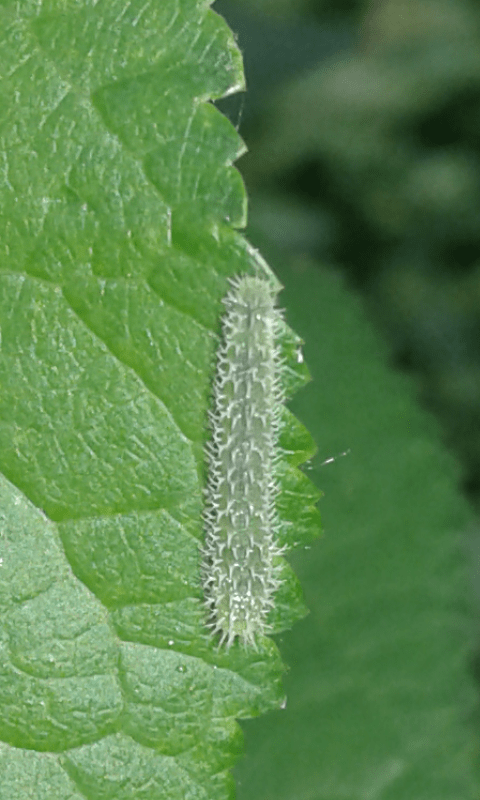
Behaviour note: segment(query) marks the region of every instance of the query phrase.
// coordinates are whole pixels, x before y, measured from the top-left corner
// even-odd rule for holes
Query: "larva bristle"
[[[206,537],[203,553],[203,582],[213,633],[220,634],[220,642],[229,647],[237,637],[246,644],[255,646],[257,636],[268,633],[267,616],[273,605],[273,596],[280,582],[279,557],[283,551],[275,542],[278,523],[275,500],[278,491],[275,475],[278,452],[277,441],[282,394],[279,383],[280,359],[276,342],[282,314],[275,306],[275,293],[266,281],[256,277],[243,276],[233,280],[231,289],[224,300],[226,310],[223,320],[223,341],[217,356],[217,370],[213,388],[213,407],[210,413],[212,436],[206,450],[208,465],[205,516]]]

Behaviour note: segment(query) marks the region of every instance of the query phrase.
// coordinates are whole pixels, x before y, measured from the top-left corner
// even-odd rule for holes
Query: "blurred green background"
[[[237,163],[249,191],[249,239],[262,250],[287,288],[281,302],[293,309],[292,325],[307,339],[315,309],[302,332],[302,314],[295,310],[295,285],[304,285],[297,310],[309,294],[304,270],[327,264],[329,276],[337,273],[362,301],[363,309],[385,343],[385,356],[395,370],[408,374],[412,395],[438,419],[438,436],[459,465],[453,480],[478,513],[480,494],[480,3],[467,0],[220,0],[213,6],[229,23],[243,52],[248,92],[217,104],[237,126],[250,151]],[[326,430],[320,446],[323,459],[355,444],[354,425],[344,438],[330,439]],[[351,797],[429,797],[428,780],[423,790],[359,792]],[[480,595],[477,535],[470,531],[470,567],[477,599]],[[325,471],[315,470],[318,485],[329,490],[320,507],[330,525],[328,498],[336,491]],[[291,665],[304,635],[299,625],[282,648]],[[271,785],[268,798],[297,796],[279,779]],[[479,636],[478,632],[468,667],[479,683]],[[325,600],[306,596],[313,613],[325,618]],[[371,429],[353,459],[368,455],[373,433]],[[243,775],[253,773],[257,765],[252,749]],[[269,723],[273,729],[273,748],[278,747],[278,720]],[[327,797],[304,788],[301,798]],[[331,797],[351,798],[336,785]],[[320,669],[324,651],[319,651],[312,662]],[[456,797],[453,785],[442,797]],[[285,749],[285,760],[294,745],[294,738]],[[305,412],[304,421],[319,436]],[[429,473],[418,477],[428,485]],[[302,579],[303,566],[294,564]],[[259,722],[247,723],[250,732]],[[337,476],[345,471],[337,465]]]
[[[421,401],[441,419],[446,443],[463,464],[463,486],[478,507],[480,497],[480,3],[465,0],[218,0],[213,9],[224,16],[236,34],[244,57],[248,91],[244,98],[232,97],[220,105],[238,127],[250,150],[238,163],[249,192],[250,239],[259,230],[287,255],[307,254],[322,263],[334,264],[363,296],[372,318],[390,340],[396,365],[415,374]]]

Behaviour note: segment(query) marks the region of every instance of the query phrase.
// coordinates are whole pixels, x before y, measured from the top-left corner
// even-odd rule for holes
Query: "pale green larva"
[[[276,294],[268,282],[257,277],[243,276],[231,281],[231,289],[224,300],[226,308],[222,328],[223,340],[217,356],[217,369],[213,390],[213,408],[210,414],[212,437],[207,449],[208,467],[205,519],[206,534],[203,555],[203,581],[211,628],[229,648],[237,637],[246,644],[255,646],[257,636],[268,632],[267,615],[273,605],[273,597],[279,583],[279,557],[283,551],[276,543],[278,524],[275,502],[277,491],[275,469],[278,452],[277,438],[282,395],[279,379],[281,365],[277,343],[281,314],[275,306]]]

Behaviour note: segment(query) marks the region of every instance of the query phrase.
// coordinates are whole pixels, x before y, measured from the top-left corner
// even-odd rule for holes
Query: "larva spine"
[[[267,616],[273,605],[273,596],[279,584],[279,557],[283,551],[276,543],[278,520],[275,504],[277,489],[275,470],[278,457],[278,436],[280,409],[283,399],[280,383],[281,362],[277,343],[281,314],[275,305],[276,294],[268,282],[258,277],[242,276],[231,281],[231,289],[223,301],[226,308],[222,327],[223,341],[217,354],[217,369],[213,389],[213,407],[210,413],[211,440],[207,446],[208,473],[205,510],[205,543],[203,551],[203,584],[213,632],[220,634],[220,642],[229,647],[237,637],[246,644],[256,646],[257,636],[268,632]]]

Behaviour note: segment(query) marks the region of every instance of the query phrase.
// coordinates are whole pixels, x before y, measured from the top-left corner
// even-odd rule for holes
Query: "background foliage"
[[[216,5],[236,31],[244,56],[249,90],[242,108],[241,129],[250,151],[239,163],[250,193],[250,221],[287,252],[304,253],[337,266],[363,295],[371,317],[391,341],[394,363],[414,373],[421,400],[441,418],[445,439],[461,460],[464,485],[477,505],[480,480],[480,259],[480,116],[480,10],[474,0],[344,0],[287,0],[278,3],[220,0]],[[239,114],[237,107],[228,110],[236,120]]]
[[[348,549],[342,550],[336,525],[344,500],[341,481],[359,456],[358,471],[381,478],[382,490],[370,488],[369,511],[385,517],[383,547],[394,524],[388,520],[390,505],[399,520],[414,505],[414,498],[389,497],[382,484],[399,468],[400,443],[390,441],[391,421],[381,428],[379,411],[358,456],[358,428],[366,424],[365,415],[378,393],[387,404],[383,378],[372,388],[367,377],[359,380],[370,399],[361,399],[353,380],[339,392],[335,369],[326,369],[325,336],[315,318],[325,319],[324,284],[313,277],[316,262],[328,263],[360,295],[369,317],[389,344],[383,356],[393,367],[408,371],[414,379],[407,391],[438,416],[441,426],[435,433],[425,416],[418,425],[430,428],[437,449],[439,437],[458,458],[452,479],[478,508],[480,483],[479,402],[479,181],[480,19],[477,3],[403,0],[336,2],[317,0],[254,3],[219,0],[216,6],[232,25],[244,54],[248,91],[241,105],[231,102],[226,110],[239,125],[250,151],[239,163],[249,191],[249,236],[268,253],[266,242],[275,243],[269,259],[287,286],[283,300],[303,337],[315,383],[293,402],[316,435],[324,459],[350,448],[350,455],[314,473],[326,494],[321,505],[327,535],[319,548],[305,555],[308,606],[332,577],[324,575],[323,548],[329,548],[329,503],[335,506],[335,589],[348,597],[352,578],[342,580],[350,560]],[[269,753],[271,797],[423,797],[420,777],[406,788],[393,766],[371,771],[381,778],[376,788],[364,775],[355,788],[342,784],[350,757],[339,755],[336,781],[323,783],[332,759],[332,740],[324,741],[325,691],[322,655],[317,652],[317,687],[306,701],[301,677],[287,685],[300,728],[309,730],[308,743],[285,720],[280,737],[274,719],[248,727],[248,758],[243,767],[246,780],[265,779],[259,754]],[[409,529],[414,543],[425,540],[426,505],[431,510],[432,468],[425,461],[416,478],[424,491],[415,515],[401,530]],[[464,584],[479,595],[477,527],[469,525],[464,533],[464,553],[470,564]],[[339,620],[335,632],[347,653],[357,639],[358,607]],[[304,641],[297,628],[283,641],[292,658],[302,665]],[[374,742],[383,725],[378,719],[368,725],[362,713],[358,740]],[[441,789],[441,778],[433,793],[442,796],[470,796],[467,786]],[[327,431],[318,413],[331,389],[337,393],[329,408]],[[459,656],[465,676],[476,669],[477,655]],[[357,561],[367,576],[375,556],[370,547]],[[353,404],[358,421],[344,440],[345,418]],[[293,790],[294,776],[315,763],[307,781]],[[453,579],[451,601],[457,607],[465,595]],[[382,641],[374,622],[382,616],[379,601],[368,619]],[[424,565],[442,548],[436,535]],[[406,588],[415,580],[413,563],[403,576]],[[337,738],[352,748],[346,724]],[[317,636],[321,639],[326,623],[319,609]],[[338,342],[337,324],[329,317],[329,334]],[[478,724],[471,724],[471,746],[475,752]],[[477,702],[472,698],[469,713],[460,701],[460,715],[472,713]],[[385,463],[379,459],[379,441],[385,441]],[[317,291],[305,282],[304,263]],[[326,449],[332,427],[339,437]],[[407,447],[409,420],[401,437]],[[349,513],[349,528],[360,511]],[[478,650],[474,630],[470,649]],[[448,635],[439,647],[449,649]],[[405,469],[414,467],[411,453]],[[348,346],[355,347],[356,332]]]
[[[367,324],[357,299],[349,297],[339,275],[298,258],[278,271],[287,288],[283,294],[289,320],[305,337],[305,353],[314,381],[292,401],[293,409],[315,434],[321,450],[309,473],[326,492],[320,504],[325,533],[320,544],[295,554],[294,565],[301,579],[311,615],[282,636],[280,646],[291,669],[286,679],[287,709],[245,725],[247,757],[237,768],[240,800],[255,797],[271,800],[359,798],[382,800],[475,797],[479,794],[473,768],[477,733],[474,717],[476,702],[469,672],[470,645],[468,574],[465,561],[466,534],[473,515],[455,487],[460,470],[440,444],[438,427],[415,405],[413,383],[387,369],[388,350]],[[282,265],[282,258],[271,253],[271,262]],[[333,463],[321,464],[334,454],[339,456]]]

